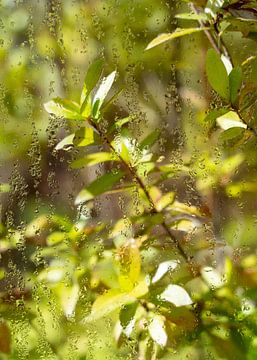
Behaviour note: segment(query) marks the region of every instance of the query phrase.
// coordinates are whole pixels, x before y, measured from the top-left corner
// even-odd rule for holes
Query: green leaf
[[[66,150],[70,148],[70,146],[73,146],[73,141],[75,134],[74,133],[67,136],[58,143],[55,148],[57,150],[62,150],[60,149]]]
[[[1,280],[5,277],[6,273],[5,269],[4,268],[0,268],[0,280]]]
[[[99,135],[96,133],[92,127],[83,127],[76,131],[73,141],[73,144],[76,146],[80,147],[92,145],[99,145],[101,142]]]
[[[111,289],[107,291],[102,295],[98,296],[94,303],[93,304],[92,308],[91,313],[88,317],[86,317],[85,321],[88,322],[94,321],[109,314],[115,310],[116,310],[126,304],[132,303],[136,301],[136,298],[132,295],[130,293],[122,292],[118,289]]]
[[[120,322],[123,328],[124,329],[125,329],[130,325],[134,318],[136,311],[138,307],[138,302],[134,302],[123,306],[120,312],[119,316]]]
[[[207,53],[206,64],[206,71],[208,79],[209,82],[213,89],[222,97],[228,101],[229,101],[230,97],[229,90],[229,80],[227,72],[225,66],[222,61],[220,57],[215,50],[211,49],[209,49]]]
[[[199,14],[196,14],[192,12],[193,13],[183,13],[177,14],[176,13],[175,18],[180,19],[186,20],[207,21],[208,19],[207,15],[203,13]]]
[[[146,281],[142,279],[138,284],[132,291],[128,292],[121,291],[120,289],[112,289],[108,290],[102,295],[98,296],[94,303],[92,307],[91,314],[86,317],[85,321],[89,322],[94,321],[100,318],[109,314],[115,310],[123,306],[131,303],[135,303],[138,298],[144,295],[148,292],[148,287]]]
[[[215,126],[216,124],[216,119],[221,116],[227,113],[228,111],[228,109],[226,108],[221,108],[219,109],[211,110],[206,116],[203,121],[211,128]]]
[[[102,73],[104,63],[102,59],[98,59],[92,63],[88,69],[87,73],[85,77],[83,88],[82,90],[80,102],[82,111],[83,111],[83,107],[86,99],[91,92],[93,90],[100,78]]]
[[[123,118],[116,121],[110,126],[108,130],[108,134],[110,134],[114,132],[116,130],[120,129],[120,128],[131,120],[131,117],[129,116],[124,118]]]
[[[100,108],[100,99],[96,99],[96,100],[93,105],[92,113],[92,117],[95,119],[97,119],[98,118],[100,114],[99,110]]]
[[[75,201],[76,206],[77,205],[86,202],[93,199],[97,196],[104,193],[112,188],[124,175],[125,174],[121,171],[116,171],[118,172],[110,172],[105,174],[98,178],[94,181],[86,188],[81,191],[78,195]]]
[[[67,119],[76,120],[82,120],[83,118],[80,114],[80,109],[78,104],[72,101],[65,99],[63,99],[58,97],[44,104],[45,109],[48,113],[53,114],[59,117],[62,117]]]
[[[137,297],[135,298],[140,298],[148,293],[149,290],[148,285],[148,281],[147,276],[146,278],[138,282],[138,283],[130,293],[131,295]]]
[[[160,296],[160,299],[171,303],[175,305],[177,307],[183,306],[190,305],[193,303],[192,300],[185,289],[180,286],[176,285],[168,285],[168,286]]]
[[[10,191],[11,189],[11,188],[10,184],[6,183],[1,183],[0,186],[0,193],[5,193]]]
[[[182,29],[178,28],[172,33],[164,33],[159,35],[148,44],[145,50],[148,50],[156,46],[173,39],[201,31],[209,29],[207,28],[192,28]]]
[[[92,166],[97,164],[100,163],[108,161],[119,161],[119,158],[112,153],[104,152],[101,152],[97,153],[89,154],[82,158],[76,160],[71,163],[71,168],[76,169],[86,166]]]
[[[156,204],[156,207],[157,211],[161,211],[174,202],[175,198],[175,193],[173,192],[169,192],[167,193],[161,197]]]
[[[86,119],[88,119],[90,117],[92,109],[91,100],[92,102],[91,94],[88,94],[88,95],[85,99],[81,106],[80,111],[82,117]]]
[[[230,97],[230,100],[233,105],[236,103],[238,96],[238,94],[242,84],[242,71],[241,67],[235,67],[231,72],[229,75]]]
[[[110,90],[115,79],[116,73],[116,71],[113,71],[113,72],[103,79],[95,95],[93,100],[94,118],[98,119],[100,109],[107,95]]]
[[[229,146],[227,147],[233,146],[237,144],[243,139],[246,132],[247,131],[243,128],[239,127],[233,127],[226,130],[220,135],[219,140],[223,145],[224,146]]]
[[[169,206],[169,210],[171,210],[175,212],[192,215],[201,216],[203,216],[202,215],[199,209],[196,207],[192,205],[190,206],[184,203],[180,202],[176,200]]]
[[[141,260],[140,251],[135,241],[132,240],[122,247],[122,256],[120,259],[120,271],[119,280],[120,286],[123,290],[128,291],[132,290],[138,282],[139,280],[141,269]]]
[[[223,175],[229,175],[229,176],[235,173],[236,169],[243,163],[244,159],[244,158],[243,154],[239,153],[240,154],[236,154],[225,159],[224,158],[220,167],[220,174]]]
[[[46,241],[47,243],[47,245],[52,246],[57,244],[63,241],[67,238],[67,234],[65,232],[61,232],[57,231],[52,233],[47,237]]]
[[[100,260],[99,260],[93,270],[93,277],[100,281],[103,284],[108,288],[117,288],[119,287],[117,271],[113,258],[105,258]]]
[[[149,148],[158,140],[160,133],[158,130],[155,130],[149,134],[139,145],[139,149],[142,150],[146,148]]]
[[[155,169],[155,163],[153,162],[145,162],[141,163],[138,163],[137,166],[136,171],[139,177],[141,177],[143,179],[147,177],[149,173]]]

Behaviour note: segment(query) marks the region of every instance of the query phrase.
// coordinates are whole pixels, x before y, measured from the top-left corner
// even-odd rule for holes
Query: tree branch
[[[147,199],[151,209],[151,214],[156,214],[160,213],[163,214],[163,219],[165,215],[162,211],[158,211],[150,194],[146,186],[141,178],[130,164],[127,164],[117,151],[116,151],[111,142],[104,132],[100,128],[96,123],[89,119],[88,120],[90,124],[99,134],[102,139],[107,145],[112,152],[117,156],[123,165],[135,180],[145,195]],[[177,239],[175,238],[165,220],[161,224],[162,227],[171,240],[174,245],[184,259],[188,264],[190,268],[191,273],[195,276],[199,276],[199,272],[195,266],[192,262],[192,257],[189,257],[184,250]]]

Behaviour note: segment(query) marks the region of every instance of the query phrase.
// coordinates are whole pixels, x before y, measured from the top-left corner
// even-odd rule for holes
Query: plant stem
[[[231,56],[230,56],[227,48],[221,36],[219,36],[219,32],[216,26],[214,26],[214,29],[215,33],[219,40],[221,47],[218,44],[218,42],[214,35],[209,31],[211,30],[206,29],[206,25],[203,21],[199,19],[198,22],[200,26],[203,30],[210,43],[214,49],[219,55],[223,55],[227,57],[233,66],[233,62]],[[194,13],[198,15],[199,13],[199,11],[193,3],[190,3],[190,7]]]
[[[237,114],[242,122],[246,125],[248,130],[252,132],[252,133],[257,139],[257,131],[246,123],[241,114],[239,109],[236,107],[231,105],[231,110],[232,110],[237,113]]]
[[[164,219],[164,215],[162,211],[160,212],[158,211],[150,194],[146,186],[141,178],[132,166],[126,162],[116,150],[109,139],[103,131],[99,127],[96,123],[91,120],[88,120],[90,124],[99,134],[102,139],[107,145],[110,149],[119,159],[124,166],[136,181],[139,186],[147,199],[151,209],[151,214],[155,214],[162,213]],[[196,276],[200,274],[195,268],[192,263],[192,258],[188,256],[182,247],[177,239],[175,238],[165,220],[160,224],[173,243],[181,255],[190,267],[190,271]]]
[[[223,55],[227,57],[232,65],[233,65],[233,61],[224,42],[220,36],[219,36],[219,32],[216,26],[214,26],[214,30],[216,34],[219,38],[222,49],[218,46],[216,39],[210,31],[210,30],[206,29],[206,25],[202,20],[198,20],[198,22],[201,28],[204,28],[204,32],[207,37],[209,40],[212,46],[217,52],[219,55]],[[241,121],[246,125],[247,125],[248,130],[252,132],[252,133],[257,139],[257,131],[253,128],[248,125],[244,120],[238,108],[230,104],[231,110],[237,113]],[[199,14],[199,12],[195,5],[193,3],[189,3],[192,10],[195,14]]]

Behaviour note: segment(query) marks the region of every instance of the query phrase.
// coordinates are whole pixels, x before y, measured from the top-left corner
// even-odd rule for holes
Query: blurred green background
[[[65,280],[57,287],[45,287],[43,279],[47,278],[47,260],[56,250],[45,246],[45,216],[55,216],[53,228],[61,225],[68,230],[81,219],[81,213],[74,204],[75,195],[94,177],[95,169],[69,170],[69,162],[78,156],[78,149],[55,151],[55,145],[75,127],[72,123],[49,116],[42,105],[55,96],[78,100],[87,68],[97,58],[104,58],[106,75],[116,69],[118,74],[114,89],[125,88],[106,115],[109,120],[133,114],[133,120],[129,125],[131,131],[138,140],[157,128],[161,133],[160,139],[154,150],[167,164],[188,165],[190,170],[167,181],[164,186],[171,191],[176,191],[179,200],[203,209],[211,214],[211,220],[199,236],[202,242],[196,255],[197,260],[219,266],[226,255],[236,260],[250,254],[246,268],[251,267],[252,273],[243,274],[240,287],[244,287],[245,275],[255,292],[257,288],[256,230],[257,190],[256,178],[257,170],[256,142],[251,141],[243,148],[221,147],[217,132],[213,132],[203,123],[207,110],[220,105],[207,83],[205,72],[205,54],[210,45],[202,32],[172,41],[146,52],[145,47],[159,33],[172,31],[178,26],[196,26],[195,22],[186,22],[175,18],[175,14],[187,11],[187,4],[179,1],[159,0],[48,0],[0,0],[0,152],[1,216],[0,268],[10,274],[0,282],[2,317],[10,322],[14,350],[10,353],[8,346],[8,333],[3,322],[0,326],[0,349],[7,355],[0,355],[0,359],[137,359],[136,342],[128,343],[118,350],[110,335],[112,330],[108,321],[85,327],[74,320],[64,321],[62,304],[56,302],[55,296],[62,294],[67,305],[68,292],[75,291],[68,279],[75,266],[93,268],[95,259],[93,255],[101,246],[100,242],[75,253],[60,248],[51,269],[62,267],[62,273],[53,273],[51,281],[59,276]],[[224,37],[236,65],[256,53],[256,41],[243,38],[239,32]],[[177,354],[169,352],[162,356],[166,359],[226,359],[209,345],[209,339],[206,346],[185,344]],[[92,223],[101,225],[103,221],[122,218],[122,212],[112,199],[104,198],[100,207],[92,210]],[[86,280],[80,288],[77,313],[84,314],[92,299],[87,290],[89,285]],[[257,86],[256,60],[246,66],[244,76]],[[22,300],[26,294],[27,280],[34,283],[33,301],[27,308]],[[232,359],[243,359],[245,348],[241,346],[238,358],[236,347]],[[206,243],[212,246],[212,257],[205,251]],[[256,359],[256,347],[247,359]],[[37,312],[36,325],[30,312]],[[7,293],[12,289],[15,294],[12,300]],[[38,232],[30,225],[37,221]],[[42,266],[40,273],[36,269],[38,264]],[[153,260],[154,254],[147,255]]]

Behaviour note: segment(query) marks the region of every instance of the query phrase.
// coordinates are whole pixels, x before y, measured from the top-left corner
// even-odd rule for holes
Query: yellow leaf
[[[89,322],[94,321],[100,318],[109,314],[115,310],[126,304],[136,301],[136,297],[129,293],[125,292],[121,292],[121,290],[119,289],[111,289],[107,291],[103,294],[104,295],[99,296],[93,304],[91,313],[90,315],[86,317],[85,321]]]
[[[148,50],[167,41],[171,40],[175,38],[181,37],[187,35],[197,32],[209,29],[207,28],[192,28],[182,29],[178,28],[172,33],[164,33],[159,35],[154,39],[150,42],[146,48],[146,50]]]

